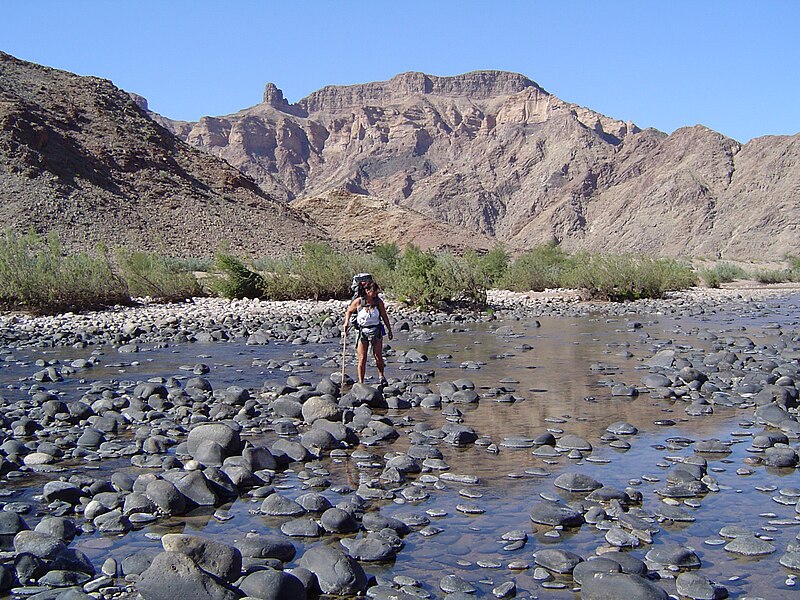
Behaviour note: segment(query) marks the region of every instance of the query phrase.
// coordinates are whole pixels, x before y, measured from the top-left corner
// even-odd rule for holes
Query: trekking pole
[[[345,382],[345,376],[346,354],[346,348],[347,332],[344,328],[342,335],[343,340],[342,361],[342,366],[340,384],[340,395],[344,388]]]

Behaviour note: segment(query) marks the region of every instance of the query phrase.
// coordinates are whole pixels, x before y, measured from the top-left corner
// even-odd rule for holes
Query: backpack
[[[368,273],[360,273],[353,276],[351,284],[351,290],[353,293],[353,299],[359,297],[362,286],[369,282],[373,281],[372,275]]]
[[[372,275],[369,273],[359,273],[354,275],[350,286],[353,293],[352,300],[361,297],[361,302],[360,306],[363,306],[364,302],[364,297],[361,292],[362,286],[369,282],[373,281]],[[351,325],[355,330],[359,330],[360,327],[356,319],[358,313],[354,313],[351,317]]]

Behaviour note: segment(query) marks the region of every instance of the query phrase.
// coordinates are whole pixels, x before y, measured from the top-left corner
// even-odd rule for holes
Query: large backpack
[[[372,275],[368,273],[360,273],[353,276],[351,284],[351,290],[353,293],[353,299],[364,295],[360,291],[365,284],[373,281]]]
[[[362,291],[363,286],[367,283],[373,281],[372,275],[369,273],[359,273],[354,275],[351,284],[351,289],[353,293],[353,300],[361,296],[361,302],[360,306],[364,306],[364,294]],[[351,315],[350,325],[356,330],[360,330],[360,327],[356,320],[357,312]]]

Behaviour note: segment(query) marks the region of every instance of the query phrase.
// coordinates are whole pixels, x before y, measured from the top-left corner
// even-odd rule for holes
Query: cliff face
[[[481,71],[454,77],[438,77],[408,72],[385,82],[323,88],[294,104],[288,104],[278,88],[268,83],[263,103],[230,116],[205,118],[196,123],[165,123],[190,144],[224,158],[269,191],[282,184],[288,199],[320,195],[337,188],[372,196],[461,228],[466,237],[476,232],[522,248],[555,239],[571,249],[750,259],[795,252],[800,214],[797,197],[798,136],[760,138],[743,145],[701,126],[679,129],[670,136],[654,130],[641,131],[634,125],[558,99],[521,74]]]
[[[0,224],[25,231],[55,232],[68,249],[88,250],[100,242],[180,256],[209,256],[224,239],[234,251],[255,255],[286,252],[300,247],[303,241],[328,237],[305,216],[287,205],[282,187],[277,199],[228,164],[181,141],[146,115],[144,98],[134,99],[105,80],[78,76],[28,63],[0,52]]]

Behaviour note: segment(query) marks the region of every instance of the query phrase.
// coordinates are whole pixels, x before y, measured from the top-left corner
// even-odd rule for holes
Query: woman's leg
[[[373,342],[372,348],[373,350],[373,354],[379,374],[379,379],[381,380],[385,379],[384,374],[385,362],[382,355],[382,350],[383,342],[382,337],[377,337]]]
[[[368,342],[359,335],[357,346],[357,357],[358,365],[357,369],[358,373],[358,382],[363,384],[366,370],[367,350]]]

